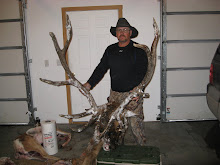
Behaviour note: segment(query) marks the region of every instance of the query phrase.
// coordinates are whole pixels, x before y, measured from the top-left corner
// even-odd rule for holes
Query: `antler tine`
[[[78,114],[72,115],[65,115],[61,114],[58,116],[68,119],[77,119],[88,116],[92,114],[92,112],[87,113],[89,112],[83,112]]]
[[[147,72],[141,83],[139,84],[137,88],[141,89],[141,90],[145,89],[150,82],[153,76],[155,70],[156,64],[156,52],[157,46],[159,39],[160,35],[159,33],[159,29],[157,24],[154,18],[153,19],[154,35],[154,39],[152,43],[151,50],[150,52],[148,47],[144,45],[137,44],[133,45],[141,48],[144,49],[147,55],[148,59],[148,67]]]
[[[67,19],[66,23],[67,37],[67,41],[64,46],[64,50],[62,51],[66,52],[69,46],[72,39],[72,35],[73,35],[72,31],[72,27],[71,22],[69,19],[69,17],[70,16],[66,15]]]
[[[57,86],[70,85],[70,82],[66,81],[53,81],[45,79],[40,78],[41,81],[48,84],[52,85]]]
[[[66,58],[66,54],[72,39],[72,34],[73,36],[71,22],[68,15],[66,16],[67,20],[66,22],[67,35],[67,39],[64,45],[63,49],[60,49],[60,47],[57,41],[57,39],[53,32],[51,32],[49,33],[51,37],[55,47],[57,53],[61,63],[65,71],[69,78],[70,79],[66,81],[66,85],[72,85],[76,87],[81,90],[81,91],[87,98],[91,106],[94,110],[95,112],[97,109],[97,105],[93,97],[89,91],[76,79],[74,74],[71,71],[67,63]],[[50,84],[54,85],[57,83],[52,83],[48,81],[44,81]],[[64,85],[63,83],[62,85]]]
[[[53,32],[51,32],[49,33],[52,39],[57,53],[61,63],[69,78],[71,79],[75,79],[74,76],[75,76],[70,70],[66,61],[66,54],[69,46],[72,39],[72,28],[71,23],[69,19],[69,17],[67,14],[67,22],[66,26],[67,32],[67,39],[65,43],[64,48],[61,50],[58,44],[56,37]]]

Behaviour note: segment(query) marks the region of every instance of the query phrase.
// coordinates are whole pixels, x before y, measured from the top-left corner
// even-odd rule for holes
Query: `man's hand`
[[[137,103],[139,100],[139,96],[132,98],[132,101],[135,101]]]
[[[137,103],[139,101],[140,97],[138,96],[133,98],[132,97],[132,101],[135,101]],[[129,92],[133,92],[135,88],[134,89]]]
[[[91,85],[87,82],[84,84],[83,85],[88,91],[90,91],[91,87]]]
[[[90,91],[91,87],[91,85],[87,82],[84,84],[83,85],[88,91]],[[78,90],[85,96],[84,92],[80,89]]]

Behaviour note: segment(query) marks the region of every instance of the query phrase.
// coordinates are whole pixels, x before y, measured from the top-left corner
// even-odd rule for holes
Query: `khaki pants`
[[[129,117],[129,122],[131,126],[132,131],[134,135],[135,139],[136,140],[138,144],[143,145],[146,143],[146,138],[144,133],[143,122],[144,118],[143,109],[143,98],[140,98],[138,102],[132,101],[124,108],[126,109],[134,112],[138,115],[130,118]],[[129,92],[117,92],[110,90],[109,102],[115,102],[119,103],[126,98],[129,94]]]

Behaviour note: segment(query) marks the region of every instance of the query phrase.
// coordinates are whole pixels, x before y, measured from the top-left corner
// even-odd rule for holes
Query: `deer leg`
[[[70,142],[71,138],[71,133],[65,132],[61,130],[57,129],[57,132],[56,130],[58,138],[64,136],[65,141],[66,140],[61,146],[64,147]]]

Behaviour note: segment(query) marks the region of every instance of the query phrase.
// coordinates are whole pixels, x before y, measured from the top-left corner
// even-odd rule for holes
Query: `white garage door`
[[[162,60],[161,81],[162,86],[161,93],[161,111],[162,121],[193,120],[213,119],[215,118],[207,106],[205,94],[207,85],[209,80],[209,68],[210,64],[220,40],[220,0],[214,0],[209,1],[205,0],[187,0],[183,1],[179,0],[176,1],[172,0],[162,1],[162,22],[163,26],[162,35],[162,53],[163,51]]]
[[[34,122],[33,110],[31,92],[30,87],[30,83],[27,54],[27,48],[25,42],[25,24],[24,9],[25,5],[24,1],[12,0],[1,0],[0,3],[0,92],[0,125],[11,124],[26,124]]]

